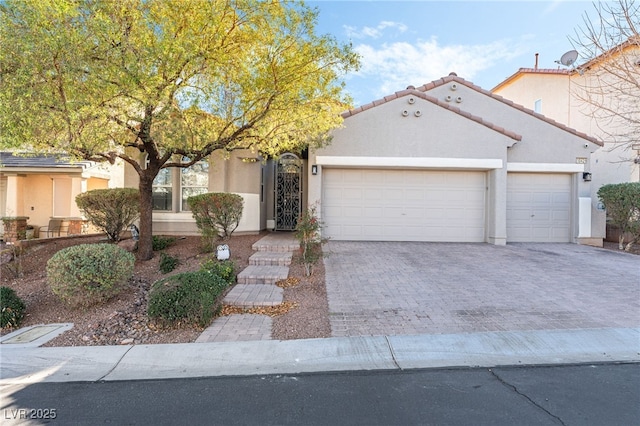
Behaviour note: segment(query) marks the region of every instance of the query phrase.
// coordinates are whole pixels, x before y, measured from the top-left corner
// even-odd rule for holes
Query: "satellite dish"
[[[578,57],[578,52],[575,50],[571,50],[562,55],[561,59],[560,59],[559,63],[566,66],[570,66],[575,62]]]

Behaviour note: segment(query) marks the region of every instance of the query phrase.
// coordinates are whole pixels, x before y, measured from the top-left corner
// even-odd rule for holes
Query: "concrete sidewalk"
[[[612,328],[602,329],[469,333],[456,334],[350,337],[281,341],[255,341],[188,344],[49,348],[0,345],[0,385],[24,384],[45,382],[105,381],[275,374],[292,374],[329,371],[381,370],[451,367],[480,367],[611,362],[640,362],[640,328]]]

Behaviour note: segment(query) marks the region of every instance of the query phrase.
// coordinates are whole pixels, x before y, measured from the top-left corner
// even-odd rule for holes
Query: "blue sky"
[[[346,88],[358,106],[403,89],[410,85],[418,86],[447,75],[453,71],[460,77],[489,90],[521,68],[534,68],[535,54],[539,52],[539,68],[557,68],[561,55],[574,48],[569,40],[584,23],[585,15],[594,16],[596,11],[592,2],[572,0],[554,1],[374,1],[321,0],[305,2],[308,6],[317,7],[320,11],[317,32],[331,34],[341,42],[350,43],[362,56],[362,69],[346,77]]]

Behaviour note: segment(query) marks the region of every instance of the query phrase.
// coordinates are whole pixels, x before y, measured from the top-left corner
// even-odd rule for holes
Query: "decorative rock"
[[[120,345],[129,345],[134,343],[134,339],[132,338],[126,338],[128,339],[123,339],[120,343]]]

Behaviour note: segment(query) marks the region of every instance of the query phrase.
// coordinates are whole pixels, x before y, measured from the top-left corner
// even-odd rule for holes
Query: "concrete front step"
[[[259,265],[249,265],[237,275],[237,280],[238,284],[274,284],[278,281],[288,278],[289,266],[279,266],[267,265],[263,266]]]
[[[283,289],[275,285],[255,284],[237,284],[229,291],[223,300],[223,304],[245,308],[273,306],[281,304],[283,300]]]
[[[271,252],[293,252],[299,250],[299,242],[294,237],[292,233],[273,232],[267,235],[252,245],[252,249],[255,251],[264,252],[264,251]]]
[[[280,252],[262,251],[258,251],[253,254],[249,259],[249,265],[274,266],[287,266],[291,265],[293,252]]]

